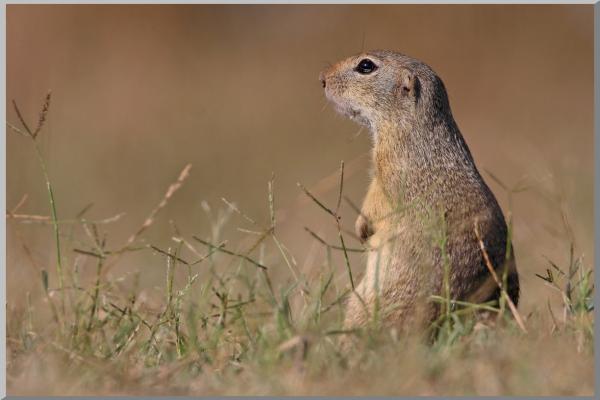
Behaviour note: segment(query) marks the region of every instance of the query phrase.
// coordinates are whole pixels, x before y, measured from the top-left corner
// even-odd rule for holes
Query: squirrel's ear
[[[398,83],[398,92],[401,97],[406,97],[413,98],[416,100],[418,99],[420,90],[420,83],[418,77],[412,71],[405,69],[402,73]]]

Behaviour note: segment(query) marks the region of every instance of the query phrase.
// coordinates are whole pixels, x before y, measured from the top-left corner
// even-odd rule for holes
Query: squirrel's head
[[[327,98],[336,106],[337,111],[368,127],[374,132],[387,124],[413,123],[424,118],[433,120],[449,111],[448,101],[444,85],[431,68],[422,62],[399,53],[388,51],[371,51],[347,58],[322,71],[319,77]]]

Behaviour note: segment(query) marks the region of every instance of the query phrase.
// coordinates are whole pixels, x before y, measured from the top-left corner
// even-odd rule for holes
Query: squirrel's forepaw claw
[[[374,232],[371,225],[367,219],[367,218],[360,214],[356,221],[355,228],[356,234],[362,243],[365,243]]]

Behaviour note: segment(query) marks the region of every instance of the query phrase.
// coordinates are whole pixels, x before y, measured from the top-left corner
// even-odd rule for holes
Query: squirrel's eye
[[[361,74],[369,74],[376,70],[377,66],[374,62],[369,59],[362,59],[356,67],[355,70]]]

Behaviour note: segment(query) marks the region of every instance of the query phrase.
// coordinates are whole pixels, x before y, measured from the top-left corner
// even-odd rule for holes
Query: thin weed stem
[[[54,232],[54,239],[56,251],[56,265],[58,282],[61,293],[61,310],[64,317],[66,312],[65,305],[65,296],[62,290],[64,287],[64,281],[62,263],[60,239],[60,233],[56,208],[56,203],[52,185],[49,176],[47,166],[40,147],[36,139],[46,120],[46,116],[49,109],[51,98],[51,92],[47,93],[39,119],[38,124],[35,131],[31,131],[22,114],[15,100],[11,101],[18,118],[32,140],[37,159],[44,177],[50,206],[52,223]]]

